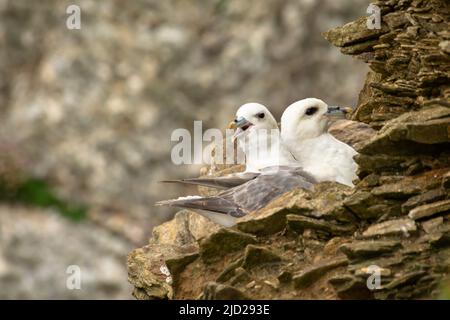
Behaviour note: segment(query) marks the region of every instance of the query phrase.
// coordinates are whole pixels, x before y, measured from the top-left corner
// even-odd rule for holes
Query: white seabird
[[[295,160],[281,140],[279,128],[277,122],[271,113],[264,105],[257,103],[246,103],[237,110],[234,125],[236,129],[233,139],[237,139],[239,147],[243,150],[246,158],[246,168],[245,172],[258,172],[263,168],[273,166],[286,166],[295,164]]]
[[[199,185],[221,189],[225,189],[237,186],[255,178],[259,175],[260,170],[267,167],[288,166],[298,166],[298,164],[293,156],[284,144],[281,139],[279,128],[276,120],[267,107],[261,104],[252,102],[240,106],[236,113],[235,119],[231,124],[236,130],[233,136],[233,140],[237,140],[239,146],[245,155],[245,171],[220,177],[212,177],[192,178],[177,180],[167,180],[161,182],[172,182]]]
[[[352,181],[357,178],[356,171],[358,167],[353,158],[357,153],[352,147],[338,140],[327,132],[328,126],[328,120],[327,116],[334,112],[339,107],[329,107],[326,103],[319,99],[313,98],[308,98],[296,102],[290,105],[284,112],[281,119],[281,136],[283,141],[303,169],[311,174],[319,181],[335,181],[350,186],[354,186]]]

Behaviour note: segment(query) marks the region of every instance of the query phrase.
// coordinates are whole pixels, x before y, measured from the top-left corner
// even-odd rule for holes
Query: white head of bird
[[[353,187],[352,181],[357,178],[356,173],[357,165],[353,159],[353,157],[357,152],[351,147],[333,137],[328,131],[328,123],[330,118],[340,119],[345,118],[348,108],[329,106],[320,99],[312,98],[308,98],[296,102],[290,105],[283,114],[281,120],[281,136],[283,141],[287,146],[301,166],[315,177],[317,181],[336,181]]]
[[[278,125],[275,119],[268,109],[264,105],[257,103],[246,103],[237,110],[235,119],[233,124],[236,129],[234,136],[235,139],[247,136],[253,133],[257,133],[259,130],[263,129],[269,132],[273,129],[278,129]]]
[[[264,105],[257,103],[246,103],[239,108],[236,113],[236,117],[232,125],[236,130],[232,139],[237,140],[240,147],[244,152],[246,157],[246,171],[256,171],[268,165],[276,165],[280,163],[280,137],[278,125],[275,119],[268,109]]]
[[[324,101],[316,98],[308,98],[296,102],[287,107],[282,116],[281,121],[281,134],[283,139],[296,138],[294,139],[304,140],[317,137],[326,132],[328,127],[328,116],[330,113],[328,106]]]

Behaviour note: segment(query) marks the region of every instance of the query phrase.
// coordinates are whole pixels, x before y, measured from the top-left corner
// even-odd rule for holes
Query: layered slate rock
[[[345,53],[367,61],[371,67],[352,118],[356,123],[336,125],[333,134],[353,144],[360,153],[355,159],[359,165],[358,180],[354,189],[335,183],[319,183],[312,191],[294,190],[278,198],[266,207],[243,218],[232,229],[221,229],[204,220],[204,227],[186,221],[199,221],[195,214],[187,211],[156,230],[149,246],[134,251],[129,255],[130,282],[136,286],[136,298],[243,299],[425,299],[441,297],[450,271],[450,52],[449,46],[450,2],[443,0],[415,0],[393,1],[383,0],[375,3],[382,11],[381,29],[367,29],[365,17],[327,32],[323,36]],[[163,259],[171,273],[172,281],[168,282],[158,274],[150,274],[157,257],[161,257],[161,249],[166,247]],[[201,174],[222,175],[240,168],[206,168]]]
[[[366,61],[371,69],[364,88],[360,95],[359,105],[352,119],[368,123],[374,127],[380,128],[388,121],[396,118],[406,112],[433,106],[448,106],[450,91],[448,86],[449,82],[449,55],[448,50],[449,30],[448,26],[450,10],[448,1],[442,0],[421,1],[421,0],[383,1],[373,3],[381,9],[381,29],[367,29],[365,17],[324,33],[325,38],[333,44],[341,48],[342,53],[353,55]]]

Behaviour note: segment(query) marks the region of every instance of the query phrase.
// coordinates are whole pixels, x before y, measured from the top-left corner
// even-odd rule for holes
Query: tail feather
[[[184,208],[196,210],[203,210],[216,213],[234,216],[235,217],[242,217],[248,213],[246,210],[235,203],[227,199],[220,197],[209,197],[191,196],[183,197],[176,199],[160,201],[155,204],[157,206],[166,206]]]
[[[170,180],[164,180],[159,182],[168,183],[176,183],[192,185],[196,185],[215,188],[218,189],[226,189],[234,186],[237,184],[230,182],[217,180],[217,178],[190,178],[192,179]]]
[[[230,176],[217,177],[205,178],[192,178],[176,180],[167,180],[159,181],[165,183],[177,183],[197,185],[215,188],[220,189],[226,189],[238,186],[253,179],[260,174],[257,173],[247,173],[243,174]]]
[[[198,196],[187,196],[185,197],[180,197],[176,199],[165,200],[159,201],[155,203],[155,206],[182,206],[189,202],[189,200],[199,199],[202,197]]]

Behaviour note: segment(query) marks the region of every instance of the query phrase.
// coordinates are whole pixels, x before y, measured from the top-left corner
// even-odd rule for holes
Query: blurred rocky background
[[[285,106],[300,98],[317,96],[332,104],[354,106],[367,71],[364,63],[342,55],[321,36],[322,32],[366,14],[368,0],[286,0],[248,1],[226,0],[110,1],[0,0],[0,200],[0,298],[131,298],[131,289],[127,282],[125,256],[132,248],[147,242],[153,226],[172,217],[174,211],[152,207],[155,201],[175,196],[187,191],[158,184],[161,179],[198,175],[198,166],[174,166],[170,161],[171,133],[176,128],[192,128],[194,120],[202,120],[204,130],[211,127],[224,128],[239,105],[249,101],[257,101],[270,107],[278,117]],[[82,290],[67,290],[66,285],[66,267],[79,264],[82,272]],[[66,8],[73,3],[81,7],[81,30],[68,30]]]

